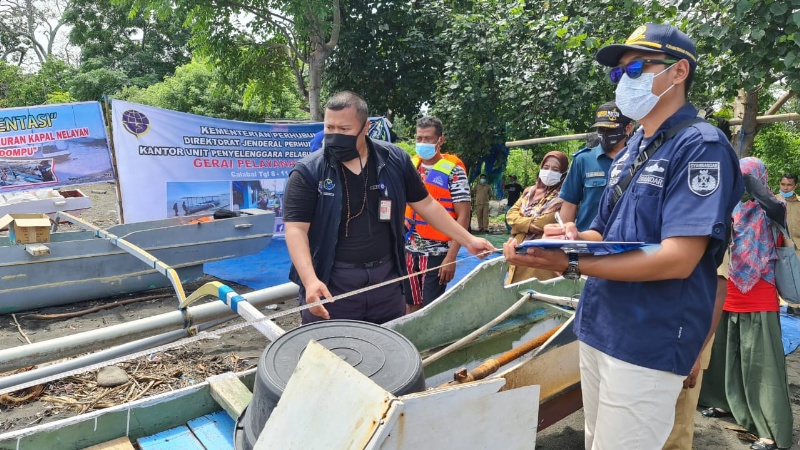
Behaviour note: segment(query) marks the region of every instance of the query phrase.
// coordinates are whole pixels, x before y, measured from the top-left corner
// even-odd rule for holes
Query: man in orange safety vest
[[[461,246],[448,236],[429,225],[425,219],[407,207],[405,217],[405,223],[408,230],[406,237],[406,263],[409,274],[415,275],[408,279],[405,292],[408,312],[416,311],[437,298],[444,292],[448,283],[454,277],[456,256]],[[460,225],[467,229],[469,225],[471,203],[469,186],[465,166],[456,155],[440,153],[445,139],[442,122],[436,117],[428,116],[418,120],[416,126],[416,155],[412,160],[417,168],[428,191]],[[444,265],[437,270],[427,270]]]

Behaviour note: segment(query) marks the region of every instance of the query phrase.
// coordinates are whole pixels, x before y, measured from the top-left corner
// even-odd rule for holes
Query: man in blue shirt
[[[558,196],[564,200],[560,213],[563,222],[575,222],[579,231],[588,230],[597,213],[599,202],[607,182],[609,169],[614,158],[618,152],[624,148],[628,138],[633,133],[633,121],[621,113],[614,102],[609,102],[600,106],[596,112],[594,127],[596,127],[601,144],[593,148],[586,147],[575,154],[566,178]]]
[[[559,250],[528,250],[526,255],[517,255],[513,239],[504,245],[504,253],[509,263],[563,272],[565,279],[589,275],[575,316],[574,330],[580,342],[581,381],[585,420],[585,445],[587,449],[661,449],[672,429],[676,400],[704,344],[710,338],[717,283],[716,272],[729,233],[732,210],[745,191],[736,155],[721,130],[697,118],[697,110],[685,101],[697,66],[696,49],[690,38],[673,26],[649,23],[635,30],[625,43],[605,46],[596,55],[597,62],[613,68],[609,74],[616,86],[616,102],[621,112],[642,125],[613,162],[608,185],[601,199],[598,214],[588,231],[578,232],[574,223],[545,226],[545,236],[598,241],[639,241],[659,245],[651,251],[639,250],[604,256],[566,254]]]

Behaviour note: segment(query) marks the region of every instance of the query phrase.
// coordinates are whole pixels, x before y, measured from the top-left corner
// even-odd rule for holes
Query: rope
[[[265,321],[279,318],[305,310],[318,305],[322,305],[353,296],[377,288],[404,280],[422,273],[434,270],[472,258],[479,258],[503,250],[496,250],[492,252],[484,252],[422,271],[379,283],[308,304],[302,305],[261,318],[232,325],[213,331],[202,331],[193,336],[156,347],[115,358],[102,362],[63,372],[5,388],[0,389],[0,395],[12,392],[41,384],[47,383],[89,371],[135,359],[207,339],[217,338],[221,335],[247,327]]]

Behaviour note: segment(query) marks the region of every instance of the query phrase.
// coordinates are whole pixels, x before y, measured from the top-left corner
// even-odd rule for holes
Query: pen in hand
[[[559,212],[555,212],[555,218],[557,222],[560,227],[565,229],[565,225],[562,220],[560,215]]]
[[[560,227],[565,230],[563,239],[571,240],[575,238],[574,237],[567,234],[565,225],[559,213],[560,212],[556,212],[554,217]]]

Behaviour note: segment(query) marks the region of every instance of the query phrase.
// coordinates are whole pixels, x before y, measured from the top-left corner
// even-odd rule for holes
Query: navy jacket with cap
[[[636,133],[612,163],[609,181],[600,203],[598,214],[591,227],[607,241],[625,241],[658,244],[671,237],[709,236],[709,244],[699,262],[688,278],[642,282],[621,282],[589,277],[585,285],[574,323],[574,330],[579,340],[615,358],[646,368],[688,375],[700,351],[711,325],[717,283],[716,274],[718,249],[726,243],[733,210],[745,190],[736,153],[721,131],[706,122],[687,127],[656,150],[633,178],[627,190],[616,205],[612,207],[613,189],[648,143],[674,126],[697,116],[697,110],[688,103],[666,120],[652,137],[646,139],[642,130]]]

